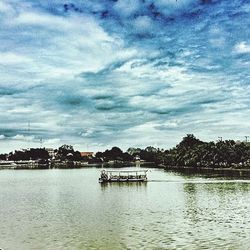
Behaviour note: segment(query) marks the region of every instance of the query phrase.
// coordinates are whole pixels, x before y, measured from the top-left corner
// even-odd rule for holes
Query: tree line
[[[110,160],[122,160],[124,161],[133,159],[134,160],[139,159],[147,162],[151,162],[157,165],[181,167],[186,166],[196,168],[226,168],[230,167],[237,168],[246,168],[250,167],[250,143],[244,142],[237,142],[233,140],[220,140],[216,142],[204,142],[197,138],[192,134],[187,134],[178,145],[172,148],[167,150],[149,146],[144,149],[136,148],[129,148],[124,154],[120,149],[115,147],[102,153],[103,152],[99,152],[95,155],[105,161]]]
[[[177,146],[169,150],[163,152],[161,161],[166,165],[175,166],[188,166],[196,168],[211,167],[215,168],[218,167],[250,167],[250,144],[246,142],[237,142],[233,140],[220,140],[216,142],[204,142],[198,139],[192,134],[188,134]]]
[[[168,150],[157,148],[150,146],[144,149],[131,147],[125,153],[118,147],[113,147],[102,152],[98,152],[92,156],[81,156],[80,152],[74,150],[73,146],[69,145],[63,145],[57,149],[55,149],[55,160],[68,161],[86,161],[90,163],[121,162],[131,162],[137,160],[153,163],[157,165],[174,166],[187,166],[195,168],[238,167],[242,168],[250,166],[250,143],[244,142],[237,142],[233,140],[220,140],[216,142],[204,142],[197,138],[192,134],[187,134],[182,140],[181,142],[174,147]],[[8,154],[0,154],[0,160],[11,160],[15,161],[22,160],[49,160],[51,157],[46,149],[42,148],[34,149],[15,151]]]

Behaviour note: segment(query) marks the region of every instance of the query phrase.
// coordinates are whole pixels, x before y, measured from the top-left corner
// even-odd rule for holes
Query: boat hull
[[[101,179],[100,177],[99,182],[100,183],[115,182],[120,182],[118,183],[125,182],[145,182],[148,180],[146,179]]]

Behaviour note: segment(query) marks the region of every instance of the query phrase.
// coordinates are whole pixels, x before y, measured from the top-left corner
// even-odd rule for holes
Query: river
[[[250,181],[244,180],[232,180],[187,176],[165,171],[160,169],[151,169],[148,173],[149,183],[116,183],[104,185],[97,182],[101,169],[91,168],[86,169],[58,170],[0,170],[0,249],[18,249],[22,250],[35,249],[139,249],[250,249]]]

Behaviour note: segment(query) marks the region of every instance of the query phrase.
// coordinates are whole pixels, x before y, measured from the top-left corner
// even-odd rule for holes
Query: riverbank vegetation
[[[128,148],[126,156],[121,150],[119,154],[113,154],[109,150],[102,153],[99,152],[95,155],[105,160],[116,159],[126,160],[131,159],[154,163],[158,166],[173,166],[177,168],[180,167],[191,167],[195,169],[202,168],[250,168],[250,143],[231,140],[220,140],[216,142],[204,142],[197,138],[193,134],[189,134],[183,138],[181,142],[171,149],[166,150],[149,146],[144,149],[136,148]]]
[[[202,141],[191,134],[189,134],[183,138],[181,142],[171,149],[166,150],[149,146],[144,149],[136,148],[130,148],[124,153],[120,148],[116,147],[94,154],[85,154],[74,150],[73,146],[69,145],[63,145],[51,153],[51,148],[49,152],[46,148],[19,150],[6,154],[0,154],[0,160],[16,161],[37,160],[50,163],[51,161],[53,166],[62,166],[64,162],[77,162],[76,165],[79,166],[79,163],[85,163],[85,165],[98,164],[104,164],[113,166],[118,164],[118,166],[131,164],[133,162],[149,162],[159,167],[172,166],[176,168],[187,167],[192,167],[193,169],[210,168],[250,168],[250,143],[244,142],[237,142],[233,140],[220,140],[216,142],[206,142]],[[71,167],[75,165],[67,164]]]
[[[250,144],[246,142],[237,142],[233,140],[220,140],[216,142],[204,142],[198,139],[192,134],[188,134],[177,146],[169,150],[164,151],[162,157],[162,161],[165,165],[176,166],[187,166],[195,168],[206,168],[210,167],[215,168],[222,167],[226,168],[230,167],[239,168],[246,168],[250,166]]]

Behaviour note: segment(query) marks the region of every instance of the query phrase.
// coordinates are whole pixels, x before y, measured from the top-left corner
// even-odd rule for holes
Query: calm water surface
[[[250,249],[250,181],[213,179],[207,179],[199,177],[189,177],[159,170],[151,170],[148,174],[149,179],[154,181],[140,184],[130,183],[101,185],[97,182],[101,169],[89,169],[63,170],[33,170],[16,171],[6,170],[0,171],[0,249],[116,249]]]

